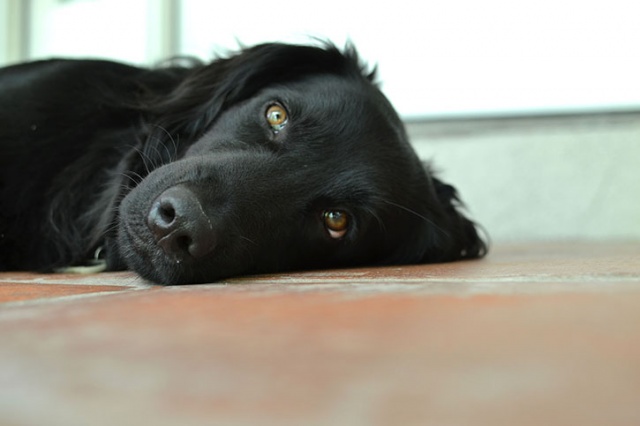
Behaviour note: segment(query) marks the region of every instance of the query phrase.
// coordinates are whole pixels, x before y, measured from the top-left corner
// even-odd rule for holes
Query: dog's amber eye
[[[349,217],[347,213],[343,211],[339,210],[329,210],[322,213],[325,226],[330,236],[335,239],[339,239],[343,237],[347,232],[349,225]]]
[[[273,104],[268,107],[266,113],[266,117],[267,121],[274,131],[277,132],[281,130],[286,124],[288,120],[288,116],[286,111],[283,106],[277,104]]]

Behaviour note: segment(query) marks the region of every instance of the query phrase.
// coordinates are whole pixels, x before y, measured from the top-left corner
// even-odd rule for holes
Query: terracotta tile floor
[[[0,273],[0,425],[500,425],[640,425],[640,243],[591,243],[587,244],[545,244],[496,247],[486,260],[439,265],[313,272],[235,279],[218,284],[162,288],[148,285],[131,273],[118,273],[87,276]]]

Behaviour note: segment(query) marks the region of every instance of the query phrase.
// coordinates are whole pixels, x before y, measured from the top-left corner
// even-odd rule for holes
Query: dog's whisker
[[[168,144],[162,144],[166,152],[168,157],[168,161],[173,161],[178,155],[178,142],[166,128],[160,125],[156,125],[155,127],[161,130],[167,137],[167,138],[171,143],[173,147],[173,154],[169,149]]]
[[[380,215],[376,210],[377,209],[367,209],[368,214],[369,214],[375,219],[379,226],[382,233],[386,235],[387,234],[387,230],[386,225],[384,221]]]
[[[164,165],[176,160],[178,156],[179,146],[178,142],[165,127],[158,124],[152,125],[156,130],[150,133],[142,151],[139,151],[148,173]],[[157,133],[165,134],[163,137]]]
[[[123,178],[129,181],[135,186],[136,186],[141,182],[143,181],[143,177],[138,173],[133,171],[129,171],[120,174]],[[129,188],[126,184],[122,184],[121,189],[125,190]]]
[[[238,238],[242,240],[246,241],[256,246],[258,246],[258,244],[253,240],[241,235],[238,235]]]
[[[439,226],[433,221],[425,216],[419,213],[414,210],[397,203],[388,200],[382,199],[381,201],[387,204],[391,205],[407,212],[421,219],[435,228],[442,232],[446,233],[446,231]]]
[[[147,174],[151,173],[151,170],[149,166],[149,162],[150,160],[142,149],[138,147],[136,147],[132,148],[136,151],[142,161],[142,164],[145,169],[146,173]]]

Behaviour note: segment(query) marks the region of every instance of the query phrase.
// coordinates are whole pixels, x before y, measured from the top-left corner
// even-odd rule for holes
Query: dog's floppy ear
[[[440,251],[439,255],[430,252],[425,255],[424,261],[450,261],[483,257],[487,252],[487,245],[478,232],[477,225],[463,214],[460,210],[464,207],[455,188],[435,177],[431,177],[436,197],[440,205],[443,216],[440,223],[442,234],[439,239],[441,246],[436,249]]]

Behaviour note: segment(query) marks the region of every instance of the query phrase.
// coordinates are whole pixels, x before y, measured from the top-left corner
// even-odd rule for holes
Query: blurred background
[[[458,187],[472,217],[485,227],[495,242],[545,240],[640,239],[640,24],[640,7],[635,0],[521,0],[474,0],[373,2],[361,0],[324,0],[320,2],[238,0],[231,2],[195,0],[0,0],[0,65],[48,57],[93,57],[110,58],[148,66],[175,55],[191,55],[206,59],[264,41],[311,42],[317,37],[342,45],[350,39],[370,65],[378,65],[380,85],[407,123],[408,131],[421,158],[433,161],[442,178]]]

